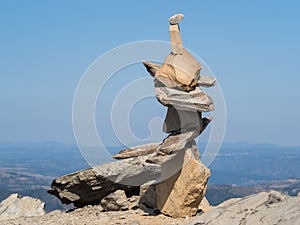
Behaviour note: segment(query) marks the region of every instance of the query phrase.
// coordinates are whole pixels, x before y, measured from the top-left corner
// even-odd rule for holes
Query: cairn
[[[158,101],[168,108],[162,130],[169,135],[160,143],[151,143],[122,150],[112,157],[122,160],[84,170],[55,179],[52,183],[51,188],[48,192],[58,197],[64,204],[74,203],[78,208],[90,204],[100,204],[103,199],[119,190],[123,190],[127,197],[139,193],[139,207],[146,209],[158,209],[161,213],[174,217],[183,217],[195,215],[201,202],[204,198],[208,180],[211,172],[200,161],[200,155],[195,140],[205,129],[212,119],[203,117],[201,113],[212,111],[214,107],[213,101],[200,87],[210,87],[216,85],[216,79],[200,75],[202,66],[182,45],[179,24],[184,17],[184,14],[177,14],[169,18],[169,29],[172,52],[165,58],[163,65],[146,62],[142,62],[149,73],[154,79],[155,94]]]

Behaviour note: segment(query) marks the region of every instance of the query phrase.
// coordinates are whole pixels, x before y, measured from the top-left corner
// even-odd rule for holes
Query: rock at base
[[[225,225],[229,224],[233,225],[248,224],[256,224],[260,225],[269,224],[279,224],[283,225],[300,224],[300,202],[299,198],[295,197],[288,196],[279,192],[275,191],[267,192],[263,192],[245,197],[241,199],[232,199],[227,201],[194,219],[189,225],[203,224],[220,225]]]
[[[141,186],[140,193],[140,205],[154,209],[158,209],[164,214],[173,217],[186,217],[195,215],[201,202],[204,197],[210,172],[201,162],[195,159],[192,149],[185,150],[185,152],[181,170],[180,170],[172,176],[165,180],[157,184],[153,184],[149,183]]]
[[[182,169],[176,174],[167,180],[161,183],[157,184],[156,189],[157,205],[159,210],[164,214],[168,215],[172,217],[183,217],[192,216],[197,213],[198,207],[202,200],[205,195],[207,184],[210,174],[209,169],[204,166],[200,161],[194,159],[193,154],[189,149],[185,154],[184,159],[184,163]]]
[[[26,196],[21,196],[17,194],[12,194],[7,198],[0,203],[0,220],[4,220],[13,219],[21,217],[27,217],[40,216],[45,214],[44,207],[45,204],[40,200]]]
[[[125,192],[122,190],[118,190],[113,193],[110,194],[101,200],[100,204],[105,211],[121,211],[128,210],[129,206]]]

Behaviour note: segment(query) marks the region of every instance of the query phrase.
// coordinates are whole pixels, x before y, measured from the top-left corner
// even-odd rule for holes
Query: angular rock
[[[198,207],[203,198],[205,194],[208,179],[210,175],[210,170],[201,163],[193,157],[193,153],[189,150],[185,152],[184,161],[182,169],[170,178],[156,185],[155,190],[156,191],[157,205],[158,209],[164,214],[168,215],[172,217],[181,217],[192,216],[197,213]]]
[[[202,114],[201,112],[197,112],[181,110],[176,110],[173,106],[169,106],[163,126],[163,132],[168,133],[181,133],[191,131],[198,131],[198,135],[200,135],[206,128],[211,121],[213,119],[209,118],[202,118]]]
[[[143,62],[143,64],[146,68],[146,69],[151,76],[154,77],[155,77],[156,71],[162,66],[154,63],[148,62]]]
[[[81,207],[88,205],[99,204],[102,199],[111,193],[117,190],[123,190],[127,193],[134,193],[139,191],[139,186],[150,181],[160,179],[161,175],[161,166],[147,163],[145,161],[146,157],[140,157],[136,158],[131,158],[106,164],[83,170],[54,179],[51,185],[51,189],[47,192],[57,197],[65,204],[73,203],[77,207]]]
[[[183,133],[177,132],[179,133],[173,133],[163,140],[162,144],[158,147],[158,152],[157,150],[158,155],[169,155],[180,150],[189,148],[191,146],[195,146],[196,150],[197,149],[196,142],[195,144],[194,138],[198,137],[205,129],[212,119],[210,118],[202,118],[202,125],[201,130],[196,130],[187,131]]]
[[[146,161],[149,157],[153,157],[153,154],[134,158],[130,158],[94,167],[63,176],[54,180],[51,185],[51,189],[47,192],[54,195],[62,201],[62,203],[67,204],[73,203],[77,207],[81,207],[89,205],[99,204],[102,199],[111,193],[115,192],[117,190],[124,190],[128,195],[137,194],[140,186],[151,181],[157,183],[167,179],[172,176],[178,171],[180,170],[183,163],[183,159],[184,151],[179,151],[174,154],[163,157],[160,157],[160,164],[147,163]]]
[[[202,126],[202,114],[201,112],[197,112],[182,110],[176,110],[173,106],[169,106],[167,112],[166,117],[164,121],[163,128],[163,132],[167,133],[171,133],[185,131],[189,130],[200,129]]]
[[[176,14],[172,16],[169,18],[169,22],[172,26],[173,25],[180,23],[184,17],[184,15],[182,14]]]
[[[201,210],[203,212],[207,212],[212,209],[212,207],[206,197],[204,197],[201,202],[199,206],[198,205],[198,210]]]
[[[161,67],[161,65],[149,62],[143,62],[144,65],[151,76],[156,78],[157,79],[166,86],[170,88],[174,88],[178,86],[176,83],[173,83],[168,80],[164,79],[159,78],[161,77],[156,77],[155,75],[157,70]],[[197,83],[199,86],[208,87],[216,86],[217,82],[216,78],[207,76],[201,75],[197,81]]]
[[[220,225],[225,225],[229,224],[233,225],[248,224],[255,224],[259,225],[270,224],[287,225],[296,224],[300,224],[300,198],[288,196],[276,191],[271,191],[269,192],[264,192],[248,196],[241,199],[236,199],[233,201],[228,201],[227,203],[223,203],[221,207],[214,208],[209,211],[208,212],[196,217],[189,225],[203,224]]]
[[[156,198],[155,185],[152,183],[154,182],[150,182],[145,184],[140,187],[140,190],[139,197],[140,195],[139,204],[142,209],[145,205],[147,208],[156,209],[157,207],[157,202]]]
[[[182,42],[180,34],[180,29],[178,24],[172,25],[172,23],[169,27],[170,40],[172,48],[172,54],[176,55],[178,54],[182,54]]]
[[[213,110],[214,108],[213,100],[204,92],[197,88],[193,91],[188,92],[184,92],[173,88],[169,88],[163,85],[159,80],[155,79],[155,93],[157,98],[159,102],[165,106],[173,106],[177,110],[182,110],[196,112],[196,111],[201,112],[208,112]]]
[[[141,156],[151,154],[157,151],[158,147],[161,144],[159,143],[149,143],[151,144],[146,144],[125,149],[121,151],[117,154],[113,156],[113,158],[118,159],[124,159],[128,158]]]
[[[155,76],[157,79],[162,78],[170,80],[177,84],[177,86],[188,92],[194,90],[200,77],[200,71],[202,67],[186,49],[182,48],[182,54],[170,54],[165,60],[163,65],[156,71]]]
[[[206,88],[214,86],[218,83],[217,82],[216,78],[212,77],[209,77],[201,75],[198,81],[197,82],[197,83],[199,86],[208,87]]]
[[[100,204],[105,211],[121,211],[128,210],[129,206],[129,203],[126,196],[125,192],[122,190],[118,190],[114,192],[105,197],[101,200]]]
[[[196,133],[191,131],[191,132],[182,133],[176,134],[172,134],[165,138],[161,145],[159,146],[158,151],[158,155],[169,155],[175,152],[177,152],[184,149],[187,149],[187,145],[192,141],[194,142],[194,138],[198,136],[197,135]]]
[[[0,203],[0,220],[4,220],[13,219],[21,217],[27,217],[40,216],[45,214],[44,207],[45,204],[40,200],[26,196],[21,196],[17,194],[12,194],[7,198]]]

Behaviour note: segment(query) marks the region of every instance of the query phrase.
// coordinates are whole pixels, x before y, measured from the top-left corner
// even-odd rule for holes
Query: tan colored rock
[[[193,153],[191,151],[187,150],[184,156],[184,161],[182,169],[173,176],[167,180],[163,182],[156,185],[156,189],[157,203],[158,209],[164,214],[168,215],[172,217],[183,217],[192,216],[196,214],[199,205],[203,198],[205,194],[208,179],[210,175],[210,171],[200,162],[193,157]]]
[[[182,54],[182,41],[181,39],[179,26],[178,24],[172,25],[172,24],[169,26],[170,40],[172,48],[172,54]]]
[[[158,70],[155,75],[158,79],[163,78],[168,79],[172,81],[179,87],[188,92],[194,90],[200,77],[200,71],[202,67],[187,50],[183,48],[182,50],[182,54],[170,54],[165,60],[163,65]]]
[[[172,88],[177,87],[176,82],[170,82],[169,80],[160,78],[161,77],[155,77],[156,72],[161,66],[161,65],[149,62],[143,62],[144,65],[151,76],[156,78],[166,86],[170,88]],[[217,82],[216,78],[207,76],[201,75],[196,83],[200,86],[208,88],[209,87],[215,86],[217,83]]]
[[[146,69],[151,76],[154,77],[155,77],[156,71],[162,66],[154,63],[148,62],[143,62],[143,64],[146,68]]]
[[[23,197],[17,194],[12,194],[7,198],[0,203],[0,221],[3,220],[13,219],[23,217],[29,217],[40,216],[45,214],[44,207],[45,204],[40,200],[38,199],[32,198],[28,196],[23,196]]]

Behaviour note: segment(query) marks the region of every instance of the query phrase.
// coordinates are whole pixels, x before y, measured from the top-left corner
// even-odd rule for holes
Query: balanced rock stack
[[[80,207],[91,204],[99,204],[112,205],[109,210],[127,210],[126,196],[129,200],[133,195],[139,195],[139,207],[143,208],[158,209],[161,213],[174,217],[183,217],[195,215],[201,202],[204,198],[208,179],[211,172],[201,163],[198,149],[194,139],[202,133],[210,122],[211,118],[202,118],[202,112],[212,111],[214,107],[212,99],[198,86],[210,87],[216,84],[215,78],[200,76],[201,66],[187,50],[183,48],[180,34],[179,23],[183,18],[183,14],[176,14],[169,19],[169,28],[172,51],[166,58],[162,65],[155,64],[150,62],[142,62],[147,70],[154,79],[155,93],[159,102],[168,108],[162,131],[169,134],[161,143],[150,143],[125,149],[112,157],[123,160],[101,165],[57,178],[52,183],[51,188],[48,192],[56,196],[65,204],[74,203],[75,206]],[[117,199],[111,200],[115,196],[122,196],[122,201]],[[124,193],[119,195],[121,189]]]

